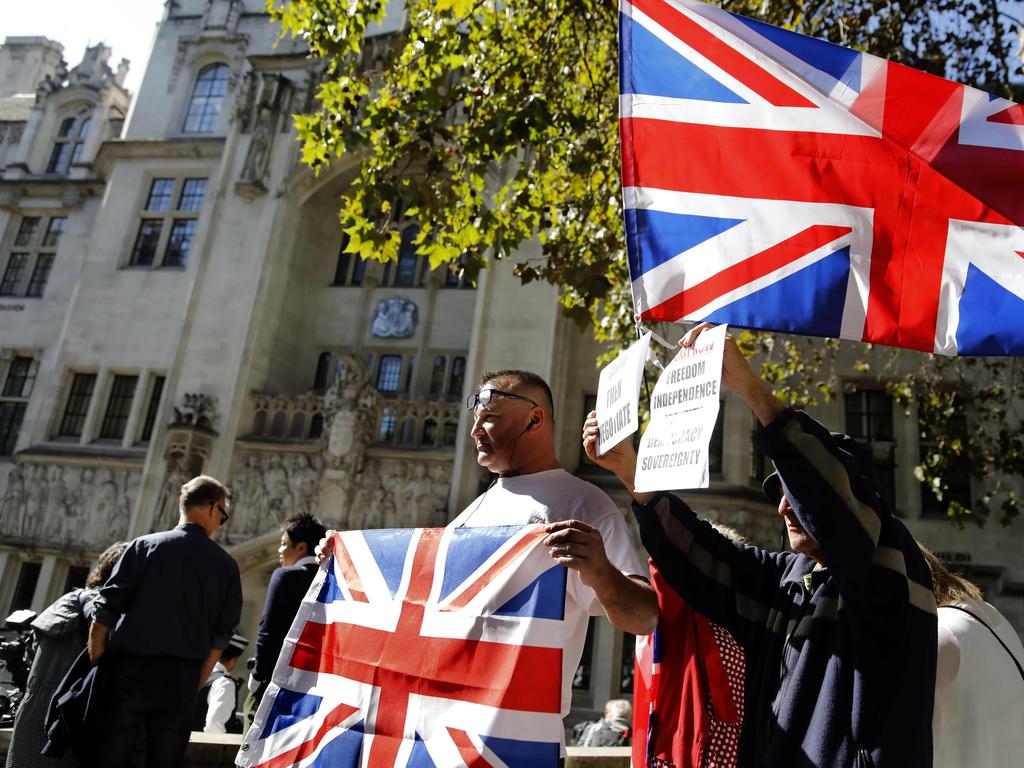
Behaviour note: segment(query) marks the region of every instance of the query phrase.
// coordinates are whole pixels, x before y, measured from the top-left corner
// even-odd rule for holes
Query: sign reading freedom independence
[[[688,488],[703,488],[708,486],[708,448],[720,406],[720,386],[725,338],[728,326],[720,325],[702,333],[693,347],[681,349],[659,378],[651,397],[651,421],[641,439],[634,487],[640,492]]]
[[[603,455],[629,435],[633,434],[639,427],[638,406],[640,387],[652,332],[647,332],[640,339],[619,355],[600,372],[596,409],[600,432],[598,455]]]

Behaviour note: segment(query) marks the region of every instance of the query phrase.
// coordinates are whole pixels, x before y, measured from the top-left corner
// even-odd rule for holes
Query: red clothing
[[[637,639],[634,681],[634,718],[633,765],[682,768],[730,768],[735,765],[739,731],[742,723],[744,666],[743,652],[728,633],[698,614],[668,585],[652,562],[650,566],[653,585],[658,595],[660,618],[654,635]]]

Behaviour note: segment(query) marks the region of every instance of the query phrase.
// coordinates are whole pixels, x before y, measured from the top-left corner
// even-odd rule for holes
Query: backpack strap
[[[1014,663],[1023,681],[1024,681],[1024,668],[1021,663],[1012,652],[991,626],[975,613],[968,609],[957,605],[947,604],[939,607],[955,609],[970,616],[986,628],[1004,649]]]

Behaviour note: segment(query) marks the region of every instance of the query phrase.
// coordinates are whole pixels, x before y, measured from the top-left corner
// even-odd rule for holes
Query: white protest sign
[[[635,490],[642,492],[686,488],[707,488],[709,483],[708,458],[709,441],[717,418],[717,405],[714,414],[700,410],[663,416],[650,422],[641,440],[634,483]]]
[[[701,333],[694,347],[682,348],[660,376],[653,391],[650,404],[652,421],[662,416],[691,410],[713,408],[717,412],[720,396],[720,384],[725,337],[728,326],[721,325]]]
[[[651,396],[651,420],[641,442],[634,485],[639,492],[683,488],[703,488],[708,486],[708,448],[720,406],[720,386],[725,339],[727,326],[721,325],[702,333],[693,347],[683,348],[662,373]]]
[[[648,331],[640,339],[619,355],[600,371],[596,410],[600,431],[598,455],[602,455],[638,429],[638,402],[644,367],[652,335]]]

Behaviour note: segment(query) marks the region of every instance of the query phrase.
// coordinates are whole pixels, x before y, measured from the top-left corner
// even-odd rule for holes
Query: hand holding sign
[[[720,386],[727,328],[723,325],[713,328],[703,325],[686,336],[679,352],[662,374],[651,397],[652,419],[642,439],[637,464],[635,487],[638,492],[684,488],[708,487],[708,448],[719,410]]]

